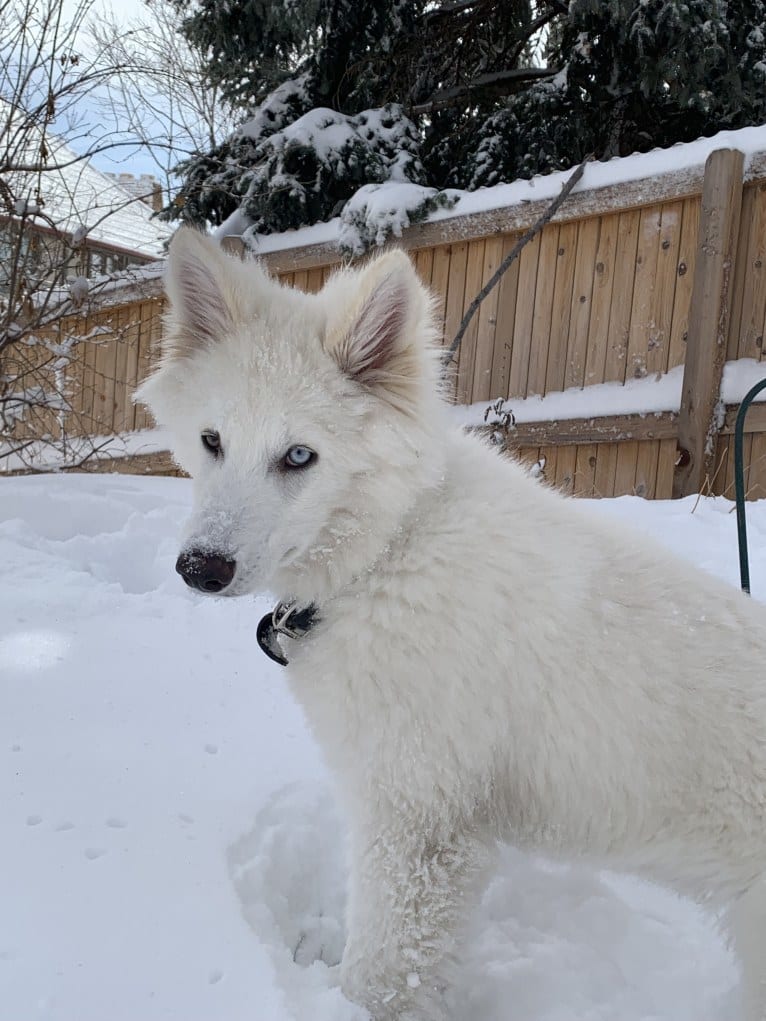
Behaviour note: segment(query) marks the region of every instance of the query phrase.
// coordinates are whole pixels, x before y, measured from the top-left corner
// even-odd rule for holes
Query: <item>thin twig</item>
[[[559,194],[532,227],[521,237],[490,279],[473,300],[462,321],[456,335],[443,359],[443,365],[445,369],[453,359],[473,317],[483,301],[497,284],[507,270],[528,243],[551,220],[582,176],[586,165],[592,157],[589,154],[573,172],[563,186]]]

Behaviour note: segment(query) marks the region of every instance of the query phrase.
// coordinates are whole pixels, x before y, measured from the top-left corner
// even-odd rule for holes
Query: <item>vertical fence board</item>
[[[66,399],[69,405],[69,409],[65,416],[66,432],[72,436],[87,435],[87,430],[83,429],[81,412],[84,368],[82,348],[83,344],[82,335],[88,332],[88,318],[78,321],[67,318],[59,324],[58,337],[63,341],[71,342],[68,360],[63,372]]]
[[[137,384],[137,374],[138,356],[141,333],[144,327],[144,308],[148,306],[148,314],[151,319],[153,302],[142,302],[131,310],[130,323],[125,337],[123,354],[125,375],[122,380],[121,395],[121,404],[119,411],[123,423],[122,430],[129,431],[135,428],[135,418],[136,410],[133,398],[133,393]]]
[[[636,261],[641,214],[637,209],[620,214],[619,221],[615,271],[613,286],[613,298],[610,309],[608,340],[604,369],[604,381],[625,381],[627,352],[631,321],[631,310],[636,269]]]
[[[317,293],[323,286],[323,267],[308,269],[306,284],[306,290],[311,293]]]
[[[675,270],[676,282],[675,287],[669,348],[668,369],[683,364],[685,358],[690,308],[699,229],[700,199],[696,197],[683,201],[681,235],[677,265]]]
[[[572,495],[574,491],[575,479],[577,447],[575,445],[560,447],[558,453],[555,474],[555,482],[556,486],[559,490],[567,495]]]
[[[740,339],[742,331],[743,307],[748,301],[746,293],[749,285],[748,270],[751,227],[753,222],[756,193],[753,186],[743,188],[740,221],[737,241],[735,262],[731,290],[731,302],[729,336],[727,348],[727,360],[733,360],[739,357]]]
[[[530,469],[539,461],[539,448],[535,447],[522,447],[514,450],[510,453],[511,457],[523,464],[526,468]]]
[[[146,302],[141,306],[140,325],[137,341],[136,358],[137,367],[136,371],[137,381],[144,379],[149,373],[151,364],[149,350],[151,342],[153,317],[159,313],[158,304]],[[147,409],[139,403],[135,406],[134,423],[134,429],[139,430],[152,427],[152,421]]]
[[[113,418],[114,380],[117,339],[121,324],[121,313],[118,309],[112,316],[112,331],[110,336],[97,340],[96,345],[94,365],[94,430],[99,435],[108,435],[113,432]]]
[[[453,246],[450,259],[445,310],[445,323],[444,346],[448,348],[456,334],[463,317],[464,303],[466,296],[466,274],[468,258],[468,245],[464,241]],[[456,364],[454,359],[450,366],[451,380],[451,391],[454,396],[457,385],[457,377]]]
[[[753,434],[743,436],[743,477],[745,494],[747,493],[750,486],[752,468],[753,450],[753,444],[754,438]],[[732,478],[732,485],[736,485],[734,478]]]
[[[756,433],[752,437],[749,486],[747,492],[748,499],[766,499],[766,433]]]
[[[561,448],[553,446],[546,445],[539,448],[539,461],[542,468],[541,477],[548,485],[555,486],[558,455]]]
[[[153,351],[153,346],[159,347],[159,336],[161,332],[162,316],[164,309],[164,303],[156,302],[147,302],[142,305],[141,312],[137,354],[138,368],[138,379],[142,380],[148,376],[155,362],[155,355]],[[149,428],[154,424],[146,408],[142,405],[136,408],[135,423],[135,429]]]
[[[729,349],[735,351],[734,358],[753,358],[761,360],[763,345],[764,321],[766,314],[766,185],[755,185],[747,189],[743,202],[743,215],[749,215],[750,223],[745,265],[741,267],[735,265],[735,278],[744,277],[744,285],[741,306],[741,316],[736,333],[731,339]],[[748,211],[744,200],[749,197],[750,201]]]
[[[49,330],[38,332],[35,337],[35,341],[25,348],[22,357],[25,370],[25,384],[35,388],[39,387],[46,394],[55,395],[58,391],[56,376],[53,366],[57,356],[49,349],[62,343],[65,335],[61,325]],[[28,409],[21,421],[17,433],[18,438],[31,439],[42,438],[57,441],[62,437],[60,410],[43,403]],[[3,367],[9,370],[12,379],[17,369],[4,362]]]
[[[508,392],[509,396],[526,396],[529,391],[528,387],[535,307],[535,299],[541,243],[541,236],[539,232],[523,249],[518,261],[518,276],[516,312],[513,328],[513,334]]]
[[[555,279],[551,315],[551,327],[545,381],[545,393],[563,390],[566,376],[567,354],[572,313],[572,299],[574,282],[579,224],[575,222],[563,223],[560,228],[556,262]]]
[[[135,354],[136,363],[135,380],[137,385],[148,373],[148,360],[143,352],[148,344],[151,333],[151,321],[158,308],[158,303],[147,302],[142,304],[140,315],[140,321]],[[133,429],[138,430],[151,427],[152,422],[148,413],[143,405],[134,402],[134,412]]]
[[[479,320],[479,315],[474,315],[463,337],[457,353],[457,386],[456,399],[458,403],[472,403],[473,376],[476,354]],[[465,311],[481,289],[484,263],[485,240],[469,241],[465,280],[465,296],[464,309]]]
[[[727,459],[723,489],[721,494],[729,499],[733,499],[735,494],[735,483],[734,479],[735,471],[735,460],[734,437],[727,437],[727,442],[729,449],[729,455]],[[751,436],[745,435],[743,438],[743,463],[745,467],[744,476],[745,488],[747,488],[747,465],[749,461],[751,450],[751,446],[749,443]]]
[[[431,283],[432,292],[435,298],[435,313],[436,321],[441,330],[443,345],[445,334],[445,321],[447,294],[450,270],[450,246],[444,245],[434,248]]]
[[[123,316],[123,324],[115,342],[115,354],[112,426],[114,433],[123,433],[129,428],[127,422],[127,405],[129,389],[127,378],[128,353],[131,339],[135,340],[135,320],[140,317],[140,307],[128,306]]]
[[[85,320],[84,327],[85,338],[79,345],[80,354],[83,363],[82,392],[80,407],[80,428],[83,434],[94,432],[95,373],[96,343],[98,337],[93,336],[96,327],[100,328],[106,325],[100,315],[97,323],[95,317]]]
[[[496,345],[496,331],[500,283],[497,284],[483,301],[477,314],[478,322],[470,402],[487,401],[493,396],[491,386],[493,355]],[[503,237],[488,238],[485,243],[481,287],[485,286],[498,268],[502,260],[503,246]]]
[[[651,322],[646,363],[647,373],[652,374],[667,372],[669,364],[673,313],[677,274],[677,268],[683,221],[683,204],[679,202],[662,204],[661,221],[656,267],[656,277],[651,306]]]
[[[726,485],[727,472],[729,469],[729,454],[730,450],[728,437],[720,437],[716,446],[715,456],[710,484],[710,491],[715,495],[723,495]],[[733,461],[733,443],[731,449]]]
[[[534,448],[524,447],[518,447],[507,449],[505,456],[506,456],[522,465],[526,468],[530,468],[534,462],[533,456]]]
[[[119,322],[119,329],[114,340],[114,361],[112,369],[112,395],[111,426],[114,433],[124,432],[124,407],[125,395],[128,388],[124,381],[124,369],[126,362],[126,339],[135,318],[135,306],[125,306],[121,311]]]
[[[616,247],[618,238],[619,222],[619,215],[611,215],[600,218],[598,247],[596,251],[584,379],[584,386],[604,382],[607,349],[609,342],[609,325],[615,270]]]
[[[594,474],[594,495],[598,497],[606,497],[614,495],[618,443],[605,443],[598,446],[597,461]]]
[[[659,452],[659,441],[645,441],[637,444],[638,451],[637,456],[634,489],[635,495],[648,499],[654,499],[656,490]]]
[[[572,307],[565,365],[564,388],[583,386],[585,382],[588,344],[596,271],[596,260],[600,235],[600,218],[594,217],[580,223],[578,232],[572,296]]]
[[[635,487],[638,451],[639,444],[635,441],[629,441],[618,444],[613,495],[632,495],[635,491]]]
[[[676,456],[677,454],[676,443],[674,439],[659,441],[658,462],[654,499],[671,499],[672,495]]]
[[[517,257],[503,275],[497,287],[498,291],[495,336],[492,357],[490,395],[491,399],[508,397],[510,390],[510,377],[513,353],[513,344],[514,326],[517,314],[517,302],[520,261]],[[503,260],[507,257],[516,241],[516,236],[505,237],[500,258]]]
[[[634,282],[625,371],[625,379],[642,378],[648,374],[647,361],[654,325],[652,313],[661,227],[661,206],[653,206],[641,209],[637,251],[635,263],[636,268]]]
[[[574,487],[572,492],[576,496],[591,497],[595,496],[595,475],[597,462],[598,446],[594,444],[577,445]]]
[[[145,327],[146,317],[151,315],[153,302],[141,302],[135,313],[135,324],[131,331],[130,342],[126,351],[125,370],[126,374],[124,395],[123,418],[126,431],[133,431],[136,427],[136,419],[137,409],[132,396],[138,382],[138,365],[141,335]]]
[[[552,311],[557,255],[559,244],[559,228],[557,224],[550,224],[543,229],[540,240],[531,335],[527,390],[525,396],[535,394],[544,394],[548,356],[551,334]]]
[[[415,262],[416,270],[421,281],[426,287],[430,287],[433,267],[433,258],[434,254],[432,248],[426,248],[417,252],[415,256]]]

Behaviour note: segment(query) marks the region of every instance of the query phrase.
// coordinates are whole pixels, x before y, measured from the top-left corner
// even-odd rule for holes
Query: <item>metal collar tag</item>
[[[288,664],[279,642],[279,634],[296,640],[306,635],[318,620],[318,612],[316,606],[312,604],[298,612],[294,603],[279,602],[274,609],[260,620],[257,629],[257,641],[260,648],[269,658],[283,666]]]

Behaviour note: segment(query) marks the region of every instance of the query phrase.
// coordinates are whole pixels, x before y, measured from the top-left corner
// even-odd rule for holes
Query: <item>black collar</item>
[[[280,634],[295,640],[305,636],[319,619],[318,609],[313,603],[301,610],[296,610],[296,604],[289,602],[279,602],[271,612],[262,617],[257,628],[257,641],[261,649],[268,657],[281,665],[287,665],[288,661],[282,651],[278,638]]]

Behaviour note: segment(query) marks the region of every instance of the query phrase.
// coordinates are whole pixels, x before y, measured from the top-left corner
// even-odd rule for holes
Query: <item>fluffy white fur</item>
[[[342,966],[342,988],[379,1020],[442,1021],[444,987],[460,926],[497,840],[634,871],[729,912],[726,916],[743,965],[744,1016],[750,1021],[766,1019],[766,616],[761,607],[617,524],[595,519],[471,436],[452,429],[438,390],[429,301],[404,254],[390,252],[361,270],[341,272],[317,295],[300,294],[270,281],[256,265],[231,259],[201,236],[182,230],[172,244],[168,287],[173,307],[164,362],[139,395],[173,432],[177,457],[194,477],[196,505],[185,548],[209,550],[238,561],[229,595],[264,590],[320,606],[321,621],[307,638],[289,644],[287,677],[335,774],[350,818],[352,851],[347,945]],[[280,457],[294,443],[316,450],[319,460],[301,472],[279,470]],[[204,429],[219,431],[224,457],[215,460],[199,440]]]

